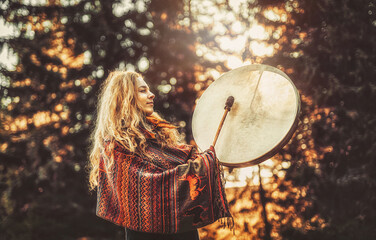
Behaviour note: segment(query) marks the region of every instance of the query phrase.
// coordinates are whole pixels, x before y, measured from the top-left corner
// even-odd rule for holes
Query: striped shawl
[[[110,141],[105,142],[105,149],[100,160],[99,171],[99,182],[97,190],[97,202],[96,215],[116,224],[133,230],[154,233],[174,233],[187,231],[207,225],[221,218],[225,218],[233,223],[226,198],[221,176],[221,170],[213,148],[199,154],[195,150],[191,145],[182,145],[175,147],[166,147],[162,150],[155,139],[152,137],[147,139],[147,154],[153,157],[149,159],[143,158],[136,154],[131,154],[118,143],[114,141],[114,148],[109,151]],[[107,170],[104,164],[104,157],[109,158],[112,154],[114,158],[114,163],[111,169]]]

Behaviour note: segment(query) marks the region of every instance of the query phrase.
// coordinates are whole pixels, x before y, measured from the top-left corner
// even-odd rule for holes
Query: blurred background
[[[142,73],[156,95],[156,110],[168,120],[179,126],[188,143],[194,144],[191,131],[191,120],[196,101],[207,87],[223,73],[243,65],[261,63],[277,67],[290,76],[301,94],[302,107],[298,128],[290,142],[274,157],[257,166],[226,171],[226,188],[228,200],[235,220],[236,235],[215,223],[200,230],[201,239],[376,239],[376,1],[371,0],[188,0],[0,0],[0,98],[0,239],[14,240],[33,239],[71,239],[84,240],[124,239],[124,229],[95,216],[96,192],[89,192],[86,166],[88,159],[88,137],[95,121],[98,89],[111,70],[118,69],[134,70]]]

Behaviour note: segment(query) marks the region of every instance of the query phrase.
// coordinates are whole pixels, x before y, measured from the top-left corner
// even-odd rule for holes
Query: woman
[[[159,117],[154,111],[154,94],[150,92],[148,85],[138,73],[127,71],[113,71],[108,77],[102,86],[99,97],[97,118],[96,125],[91,137],[92,147],[90,157],[90,190],[97,189],[97,216],[124,227],[126,231],[126,239],[199,239],[197,229],[213,222],[220,218],[232,219],[229,212],[221,177],[219,165],[213,147],[203,153],[198,154],[193,146],[181,144],[176,127]]]

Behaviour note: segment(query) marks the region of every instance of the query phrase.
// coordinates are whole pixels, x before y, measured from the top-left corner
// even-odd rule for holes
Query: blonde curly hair
[[[98,98],[97,111],[97,116],[94,128],[90,136],[89,162],[87,166],[89,173],[89,190],[95,190],[98,184],[99,164],[101,153],[104,149],[104,141],[111,141],[110,148],[114,147],[113,143],[115,140],[131,153],[138,153],[143,156],[147,157],[146,150],[146,139],[140,127],[145,129],[151,131],[151,127],[146,120],[145,115],[138,104],[136,84],[137,78],[143,77],[138,73],[130,71],[121,71],[117,70],[110,73],[107,78],[101,86]],[[180,137],[176,129],[166,128],[156,129],[157,140],[162,147],[169,145],[175,145],[180,143]],[[113,157],[109,159],[105,159],[105,165],[107,169],[110,169],[113,163]],[[154,113],[151,115],[158,119],[163,120],[158,114]]]

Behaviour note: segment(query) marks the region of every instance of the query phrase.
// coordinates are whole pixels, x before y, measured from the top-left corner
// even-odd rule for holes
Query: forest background
[[[124,239],[124,229],[95,216],[96,192],[89,192],[86,166],[88,159],[88,139],[95,120],[98,89],[110,70],[119,69],[135,70],[142,73],[156,95],[155,109],[168,120],[179,126],[188,143],[192,143],[191,119],[196,101],[205,89],[223,73],[242,65],[263,63],[279,68],[290,76],[300,92],[302,105],[298,128],[292,139],[277,155],[258,166],[227,172],[227,195],[236,225],[236,236],[216,223],[199,230],[202,239],[376,239],[376,119],[375,115],[376,67],[376,1],[370,0],[161,0],[12,0],[1,0],[0,5],[1,17],[0,60],[1,64],[0,77],[0,239],[14,240],[31,239]]]

